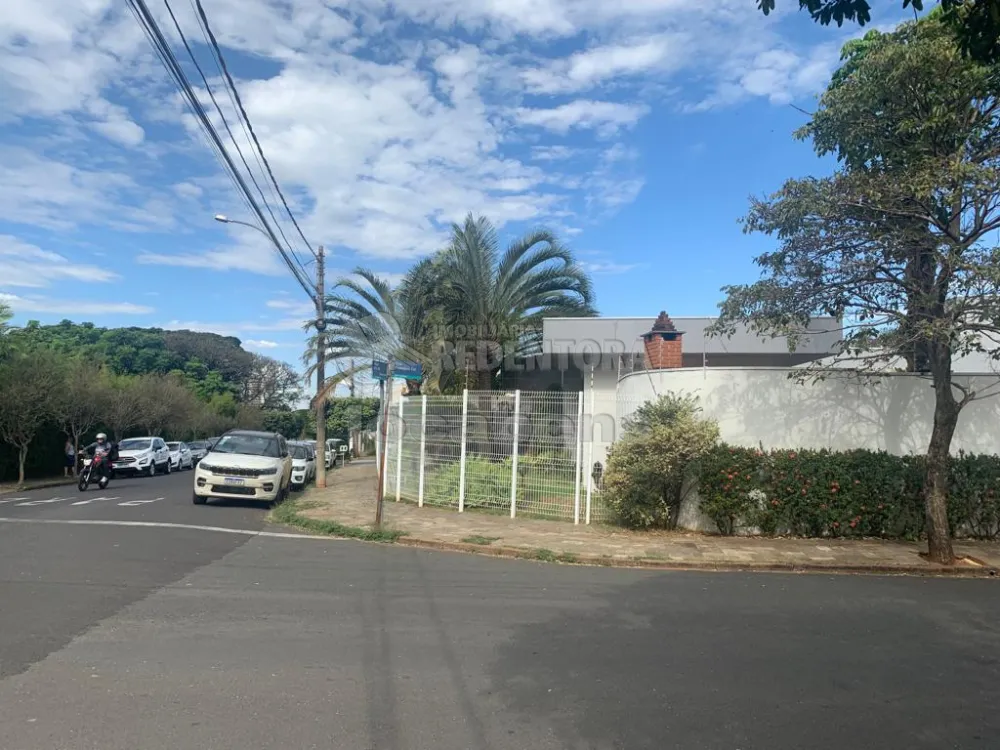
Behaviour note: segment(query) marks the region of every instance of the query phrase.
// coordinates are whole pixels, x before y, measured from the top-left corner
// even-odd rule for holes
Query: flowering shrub
[[[898,456],[876,451],[777,450],[767,451],[720,445],[701,458],[699,474],[700,509],[713,519],[722,534],[732,534],[738,526],[758,527],[763,533],[784,533],[802,536],[916,538],[923,532],[924,516],[922,491],[923,457]],[[987,539],[1000,537],[1000,457],[961,454],[952,460],[950,475],[949,516],[953,533]]]

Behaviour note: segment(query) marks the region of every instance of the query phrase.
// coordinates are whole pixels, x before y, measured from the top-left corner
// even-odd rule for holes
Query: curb
[[[75,485],[77,480],[73,478],[68,481],[66,477],[58,480],[54,479],[31,484],[19,487],[15,487],[7,490],[0,489],[0,495],[17,493],[60,486],[64,486]]]
[[[986,566],[974,558],[968,558],[984,567],[958,567],[903,565],[838,565],[783,563],[732,563],[718,562],[704,563],[669,561],[646,559],[622,559],[572,554],[575,560],[558,560],[559,555],[553,560],[540,560],[534,550],[528,549],[433,541],[404,536],[394,541],[397,545],[417,548],[468,553],[507,559],[523,559],[557,564],[602,567],[717,572],[769,572],[853,575],[899,575],[933,577],[979,578],[1000,578],[1000,570]]]
[[[520,559],[555,564],[597,567],[662,570],[716,572],[757,572],[844,575],[898,575],[928,577],[969,578],[1000,578],[1000,571],[969,555],[965,558],[982,567],[950,567],[926,565],[883,565],[861,564],[857,565],[782,563],[745,563],[665,561],[650,559],[623,559],[571,553],[554,553],[552,559],[539,559],[537,550],[521,548],[435,541],[413,537],[404,531],[396,540],[367,540],[330,534],[331,538],[342,538],[374,544],[385,544],[422,549],[473,554],[504,559]],[[305,528],[293,523],[285,523],[296,528]]]

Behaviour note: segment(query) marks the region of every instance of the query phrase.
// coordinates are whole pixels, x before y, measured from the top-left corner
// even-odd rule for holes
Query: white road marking
[[[336,541],[343,541],[343,538],[320,535],[313,535],[282,532],[254,531],[255,530],[164,522],[64,519],[44,519],[0,517],[0,523],[46,524],[107,526],[196,530],[259,537],[301,539]]]
[[[18,503],[18,506],[34,506],[53,503],[64,501],[70,498],[58,497],[55,498],[48,499],[42,500],[37,500],[25,502]]]
[[[17,497],[13,498],[0,500],[0,504],[13,503],[13,502],[24,501],[30,499],[27,497]]]
[[[83,505],[98,501],[111,501],[118,500],[120,497],[104,497],[102,496],[83,500],[72,503],[73,506]]]
[[[163,497],[156,498],[147,500],[134,500],[118,503],[119,506],[132,507],[155,502],[159,500],[163,500]]]

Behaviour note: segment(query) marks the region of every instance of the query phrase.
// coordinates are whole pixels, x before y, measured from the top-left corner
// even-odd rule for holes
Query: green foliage
[[[302,437],[310,420],[309,410],[289,410],[285,411],[267,411],[263,413],[262,423],[265,430],[277,432],[292,440]]]
[[[994,0],[940,0],[938,7],[929,14],[928,18],[938,19],[946,23],[961,49],[971,59],[983,62],[993,62],[1000,59],[1000,15]],[[846,20],[864,27],[871,19],[869,0],[798,0],[800,10],[807,10],[814,20],[823,25],[828,25],[833,21],[839,28]],[[756,0],[758,8],[766,15],[775,9],[776,0]],[[924,9],[923,0],[902,0],[902,7],[919,12]]]
[[[404,532],[386,529],[372,529],[361,527],[348,526],[333,520],[317,519],[302,515],[300,511],[308,508],[307,503],[300,500],[289,499],[275,507],[271,512],[272,519],[276,522],[295,526],[314,533],[377,542],[392,543],[404,536]]]
[[[713,421],[702,418],[695,398],[667,394],[639,408],[632,418],[626,420],[623,437],[610,450],[604,479],[604,488],[607,502],[621,522],[628,526],[672,528],[676,526],[685,486],[695,462],[718,441],[718,425]]]
[[[763,532],[812,537],[875,537],[916,539],[924,532],[923,487],[924,459],[863,450],[845,452],[776,450],[766,451],[718,444],[699,461],[698,486],[701,510],[714,520],[721,534],[733,534],[739,527],[758,528]],[[1000,456],[958,454],[950,465],[948,510],[952,528],[960,535],[992,540],[1000,537]]]
[[[449,247],[412,267],[397,289],[368,269],[356,269],[354,277],[340,279],[327,299],[328,359],[335,362],[393,357],[423,364],[425,391],[453,392],[470,379],[461,375],[468,365],[479,389],[489,389],[503,356],[538,350],[543,317],[592,314],[594,297],[590,279],[567,249],[548,231],[536,230],[516,239],[502,250],[496,230],[488,220],[469,215],[462,225],[453,225]],[[481,348],[494,363],[476,373],[477,361],[466,361],[464,354],[455,352],[460,343]]]
[[[329,399],[326,406],[327,422],[327,438],[349,439],[351,430],[374,430],[377,422],[380,402],[378,398],[337,398]]]
[[[511,489],[511,465],[509,460],[501,463],[490,461],[481,457],[469,456],[466,460],[465,508],[482,508],[495,507],[500,499],[509,498]],[[431,473],[425,483],[425,504],[456,505],[459,497],[460,481],[460,463],[453,462]]]

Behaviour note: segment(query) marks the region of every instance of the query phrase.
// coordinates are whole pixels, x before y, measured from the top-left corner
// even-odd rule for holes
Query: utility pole
[[[326,327],[325,312],[325,256],[324,249],[321,244],[317,249],[316,291],[315,295],[317,339],[316,348],[317,361],[316,372],[317,384],[315,409],[316,421],[316,439],[319,455],[323,456],[324,466],[316,475],[316,488],[326,488],[326,426],[325,407],[326,399],[320,397],[325,384]]]
[[[389,409],[392,395],[392,383],[394,364],[394,360],[392,356],[388,357],[386,377],[381,386],[382,396],[382,402],[380,406],[382,413],[380,432],[378,439],[381,447],[379,457],[378,467],[375,528],[381,529],[383,517],[383,502],[385,491],[385,478],[386,454],[388,449],[387,438],[388,421],[390,413]],[[402,428],[400,424],[397,429],[397,439],[401,439],[399,432]]]

